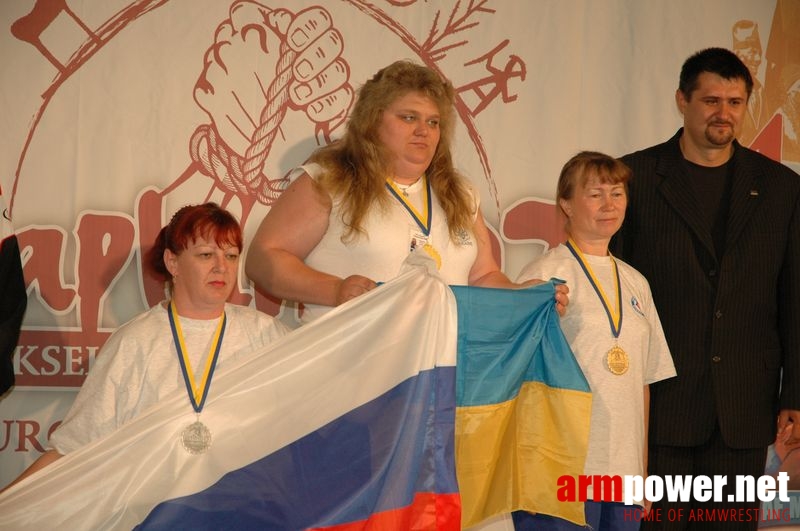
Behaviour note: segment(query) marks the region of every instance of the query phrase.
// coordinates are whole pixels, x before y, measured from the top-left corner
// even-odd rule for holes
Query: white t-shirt
[[[371,208],[364,220],[363,227],[367,233],[344,244],[341,238],[347,229],[342,219],[340,201],[333,197],[328,229],[321,240],[305,259],[307,265],[317,270],[343,278],[353,275],[361,275],[378,282],[386,282],[397,276],[403,262],[411,251],[412,240],[420,237],[420,228],[403,205],[393,198],[389,207],[384,211],[379,207]],[[457,242],[451,241],[445,215],[434,194],[431,199],[431,228],[427,243],[433,246],[441,258],[441,267],[439,271],[446,283],[453,285],[468,285],[469,273],[477,256],[477,243],[472,232],[463,231]],[[423,209],[424,188],[423,178],[405,190],[409,200],[419,212]],[[309,322],[330,310],[330,307],[307,304],[302,318],[302,322]],[[308,164],[300,168],[316,180],[324,170],[318,164]],[[470,187],[475,216],[478,209],[478,194]],[[297,178],[303,172],[297,171],[290,178]]]
[[[184,381],[166,310],[163,304],[158,304],[120,327],[106,341],[69,411],[61,424],[53,433],[49,441],[50,447],[64,455],[116,430],[121,425],[137,417],[147,409],[178,388],[186,394],[186,411],[192,411],[192,406]],[[268,315],[251,308],[233,304],[225,304],[227,322],[217,363],[217,369],[241,356],[245,356],[286,334],[289,330],[284,324]],[[196,385],[199,383],[219,320],[199,320],[180,317],[180,322]],[[213,394],[213,377],[209,392]]]
[[[644,437],[644,386],[677,375],[647,281],[637,270],[616,258],[621,284],[622,325],[618,341],[614,339],[608,317],[597,294],[577,260],[564,244],[550,250],[523,268],[517,281],[557,277],[568,282],[570,302],[565,316],[560,319],[561,327],[590,385],[593,397],[588,452],[585,467],[586,475],[643,475]],[[583,255],[612,304],[616,303],[611,257]],[[606,366],[606,354],[616,343],[628,354],[629,368],[623,375],[615,375]]]

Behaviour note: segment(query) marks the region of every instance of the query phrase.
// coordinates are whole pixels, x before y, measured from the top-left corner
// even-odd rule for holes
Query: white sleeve
[[[119,384],[120,362],[117,355],[122,349],[122,341],[125,334],[118,330],[106,342],[99,352],[94,363],[69,410],[61,424],[53,433],[49,441],[49,446],[63,455],[70,453],[117,429],[117,389]]]
[[[323,167],[316,163],[307,163],[291,170],[287,176],[290,182],[294,182],[298,178],[305,173],[309,175],[314,181],[318,181],[319,177],[323,172]]]
[[[539,279],[543,278],[541,269],[540,264],[540,258],[538,258],[533,260],[524,266],[516,279],[516,283],[521,283],[530,280],[535,279]]]

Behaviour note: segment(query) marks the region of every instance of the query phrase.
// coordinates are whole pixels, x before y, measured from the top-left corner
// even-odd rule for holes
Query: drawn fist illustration
[[[282,191],[282,186],[270,181],[262,172],[264,162],[288,109],[302,111],[315,126],[315,130],[329,140],[329,132],[344,121],[354,96],[349,80],[349,67],[342,58],[343,40],[340,32],[334,28],[330,14],[323,7],[313,6],[295,14],[284,8],[273,9],[249,0],[240,0],[231,5],[229,18],[218,26],[213,44],[205,54],[203,70],[195,86],[194,99],[212,120],[213,126],[201,126],[191,140],[192,157],[203,166],[204,172],[216,178],[224,188],[241,195],[252,195],[261,202],[269,203]]]

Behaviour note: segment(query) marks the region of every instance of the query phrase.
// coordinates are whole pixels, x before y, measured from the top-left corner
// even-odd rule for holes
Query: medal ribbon
[[[425,236],[429,236],[431,227],[432,217],[430,184],[425,175],[420,178],[422,178],[425,184],[424,191],[425,197],[423,198],[424,212],[420,213],[410,201],[404,195],[395,182],[391,179],[387,177],[386,186],[391,193],[404,207],[420,228]]]
[[[202,379],[199,386],[195,385],[194,375],[188,355],[175,304],[171,301],[168,308],[168,314],[174,342],[176,347],[185,384],[193,407],[196,413],[201,413],[208,393],[224,335],[227,320],[225,313],[220,317],[202,375]]]
[[[613,257],[609,252],[614,272],[614,276],[616,296],[616,306],[612,307],[600,284],[576,243],[570,238],[565,245],[572,253],[581,266],[589,281],[600,299],[608,317],[613,337],[618,338],[621,330],[622,322],[622,317],[621,290],[618,267]]]

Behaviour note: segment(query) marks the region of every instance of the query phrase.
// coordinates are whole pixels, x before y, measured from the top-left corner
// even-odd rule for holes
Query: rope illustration
[[[271,205],[289,184],[288,178],[271,179],[264,174],[263,169],[279,127],[285,116],[289,100],[288,87],[293,78],[292,65],[297,53],[288,46],[285,34],[272,24],[271,27],[281,39],[276,76],[267,89],[266,104],[260,115],[260,122],[252,136],[244,157],[240,156],[226,145],[213,124],[203,124],[197,127],[190,140],[190,154],[193,161],[199,164],[201,173],[217,180],[223,188],[236,194],[243,194],[254,198],[262,204]]]

